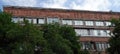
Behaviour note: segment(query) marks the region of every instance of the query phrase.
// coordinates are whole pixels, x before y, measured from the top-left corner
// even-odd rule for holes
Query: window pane
[[[44,24],[45,22],[45,20],[43,19],[38,19],[38,24]]]
[[[12,22],[16,23],[24,21],[23,20],[23,18],[12,18]]]
[[[93,21],[85,21],[85,24],[88,26],[93,26],[93,24],[94,26]]]
[[[100,30],[100,36],[106,36],[106,34],[105,30]]]
[[[98,30],[93,30],[94,33],[93,34],[94,36],[98,36]]]
[[[106,30],[107,34],[106,36],[110,37],[110,30]]]
[[[102,50],[105,50],[105,44],[103,43],[101,43],[102,47]]]
[[[102,49],[102,45],[103,44],[99,43],[99,48],[101,52]]]
[[[37,19],[27,18],[25,19],[28,20],[29,23],[37,24]]]
[[[109,49],[110,45],[110,44],[107,44]]]
[[[83,25],[83,21],[79,21],[78,20],[74,21],[75,25]]]
[[[59,19],[57,18],[47,18],[47,23],[52,23],[59,22]]]
[[[97,42],[96,44],[96,48],[99,52],[100,51],[100,47],[99,44],[101,43]]]
[[[26,21],[27,19],[30,24],[32,21],[32,19],[26,18]]]
[[[77,36],[81,35],[80,32],[80,30],[76,29],[75,30]]]
[[[94,34],[94,30],[90,30],[90,36],[96,36]]]
[[[37,19],[33,19],[33,24],[37,24]]]
[[[107,36],[107,34],[106,30],[93,30],[94,34],[92,35],[97,36]]]
[[[104,23],[102,22],[95,22],[96,26],[104,26]]]
[[[109,32],[111,31],[107,30],[100,30],[88,29],[75,29],[76,35],[79,36],[92,36],[105,37],[109,37]]]
[[[84,29],[75,29],[76,35],[84,36],[88,36],[88,30]]]
[[[85,44],[86,43],[82,42],[81,41],[82,47],[81,46],[82,50],[85,49]]]
[[[110,26],[111,24],[111,22],[105,22],[106,26]]]
[[[108,47],[107,48],[107,43],[103,43],[106,45],[104,45],[106,50]]]
[[[89,42],[85,42],[85,49],[89,50],[90,48],[90,46]]]
[[[16,18],[12,18],[12,22],[17,23],[18,21],[18,19]]]
[[[62,24],[72,25],[72,20],[62,20]]]

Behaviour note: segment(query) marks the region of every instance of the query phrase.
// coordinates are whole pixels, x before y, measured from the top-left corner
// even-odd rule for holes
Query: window
[[[106,30],[94,30],[93,32],[95,33],[92,35],[97,36],[107,36],[107,34]]]
[[[79,29],[75,29],[76,34],[77,36],[81,35],[80,30]]]
[[[81,49],[85,49],[85,43],[83,42],[80,43],[82,44],[81,47],[82,45]]]
[[[32,23],[32,19],[27,18],[24,20],[28,20],[29,23]]]
[[[108,43],[106,42],[93,42],[89,41],[91,42],[82,42],[81,41],[82,45],[81,49],[93,50],[102,51],[110,47]]]
[[[100,43],[98,43],[98,48],[99,46],[98,50],[101,51],[102,49],[102,44]]]
[[[83,25],[83,21],[75,20],[74,23],[74,25]]]
[[[105,45],[106,44],[102,43],[101,42],[102,50],[105,50]]]
[[[91,47],[89,42],[82,42],[82,47],[80,48],[90,50]]]
[[[110,31],[106,30],[91,30],[90,33],[91,35],[96,36],[101,36],[105,37],[109,36],[108,32]]]
[[[111,45],[107,43],[107,47],[109,48],[110,46]]]
[[[24,21],[23,20],[23,18],[12,18],[12,22],[16,23]]]
[[[47,23],[52,23],[59,22],[59,19],[57,18],[47,18]]]
[[[110,30],[100,30],[88,29],[75,29],[76,35],[79,36],[92,36],[105,37],[109,37],[110,35],[109,36]]]
[[[72,20],[62,20],[62,24],[72,25]]]
[[[108,45],[110,44],[102,42],[97,42],[96,45],[96,47],[98,51],[102,51],[110,47]]]
[[[44,24],[45,23],[45,19],[38,19],[38,24]]]
[[[94,26],[93,21],[85,21],[85,24],[88,26],[93,26],[93,24]]]
[[[99,35],[98,30],[93,30],[94,34],[92,35],[97,36]]]
[[[96,43],[96,50],[99,51],[100,50],[99,43]]]
[[[92,36],[96,36],[94,34],[94,30],[92,29],[91,28],[89,32],[90,34],[88,35]]]
[[[33,24],[37,24],[37,19],[32,19],[33,21],[32,20]]]
[[[106,27],[107,26],[110,26],[111,24],[111,22],[105,22]]]
[[[104,26],[104,23],[100,21],[98,22],[99,21],[95,22],[96,26]]]
[[[76,35],[83,36],[88,36],[88,30],[84,29],[75,29]]]
[[[106,30],[107,36],[110,37],[110,30]]]
[[[29,18],[24,19],[27,20],[28,20],[29,23],[37,24],[37,19],[33,18],[35,19]]]
[[[100,36],[106,36],[107,34],[105,30],[100,30]]]

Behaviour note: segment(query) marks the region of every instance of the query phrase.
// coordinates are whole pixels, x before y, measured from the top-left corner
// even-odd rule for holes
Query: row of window
[[[101,30],[89,29],[75,29],[76,35],[79,36],[93,36],[106,37],[110,37],[110,30]]]
[[[81,42],[82,46],[81,49],[85,50],[84,49],[90,50],[94,50],[101,51],[105,50],[111,46],[107,43],[101,42]]]
[[[45,20],[43,19],[29,18],[24,18],[26,19],[22,18],[12,18],[12,20],[14,23],[23,22],[24,20],[28,20],[29,23],[38,24],[44,24],[45,22]]]
[[[111,25],[111,23],[107,21],[89,21],[75,20],[67,20],[63,19],[61,22],[63,23],[61,24],[74,25],[81,25],[94,26],[107,26]],[[43,19],[45,18],[24,18],[30,22],[28,23],[39,24],[43,24],[47,21],[47,23],[59,22],[61,21],[57,18],[47,18],[47,20]],[[19,22],[23,21],[25,19],[23,18],[12,18],[12,21],[16,23]]]
[[[106,21],[88,21],[76,20],[62,20],[63,25],[64,24],[73,25],[81,25],[94,26],[110,26],[112,24],[110,22]]]

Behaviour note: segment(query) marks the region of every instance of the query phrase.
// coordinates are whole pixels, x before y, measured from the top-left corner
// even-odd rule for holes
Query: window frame
[[[95,21],[95,25],[98,26],[105,26],[104,22],[102,21]]]
[[[84,25],[84,21],[80,20],[73,20],[75,26],[76,24],[76,26],[79,25]],[[78,24],[78,22],[79,22],[79,23]]]
[[[11,21],[15,23],[19,23],[20,21],[20,23],[24,21],[24,18],[20,17],[12,17],[12,20]]]
[[[62,24],[65,25],[73,25],[73,20],[71,19],[62,19]],[[65,21],[66,21],[66,22],[65,23]]]
[[[113,24],[111,22],[107,21],[105,21],[105,26],[111,26]]]
[[[55,17],[47,17],[47,21],[48,25],[50,23],[57,23],[55,22],[59,23],[60,19],[59,21],[59,18]],[[49,22],[49,20],[50,20],[50,21]],[[56,20],[57,20],[57,21],[56,22]]]
[[[37,18],[37,23],[39,24],[45,24],[45,18]],[[39,22],[40,19],[43,20],[42,23]]]
[[[29,23],[37,24],[37,18],[25,18],[25,20],[28,20],[28,24]],[[35,22],[33,21],[36,20]]]
[[[86,26],[94,26],[94,21],[90,20],[86,20],[85,23]],[[92,23],[92,24],[91,25],[91,23]]]

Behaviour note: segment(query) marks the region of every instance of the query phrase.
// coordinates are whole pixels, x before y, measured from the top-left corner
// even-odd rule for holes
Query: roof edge
[[[4,8],[8,7],[13,8],[23,8],[27,9],[25,8],[34,9],[41,9],[50,10],[63,11],[67,11],[80,12],[86,12],[99,13],[106,13],[111,14],[109,13],[113,14],[111,13],[116,14],[120,14],[120,12],[114,12],[110,10],[111,11],[96,11],[84,10],[80,10],[68,9],[56,8],[48,8],[40,7],[36,7],[24,6],[15,6],[7,5],[3,5],[3,11],[4,9]]]

